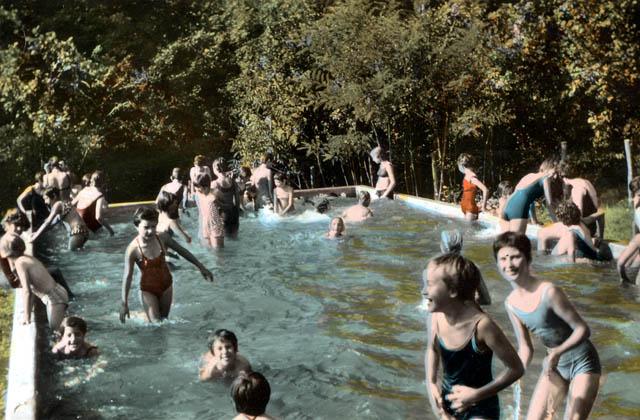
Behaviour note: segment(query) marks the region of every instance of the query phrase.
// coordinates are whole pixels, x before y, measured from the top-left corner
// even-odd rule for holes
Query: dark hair
[[[557,217],[559,221],[568,226],[576,225],[580,222],[581,218],[581,213],[578,207],[571,201],[564,201],[559,203],[555,211]]]
[[[457,164],[462,166],[466,168],[473,169],[475,169],[473,156],[467,153],[464,153],[460,154],[457,160]]]
[[[545,171],[551,169],[553,169],[558,170],[560,165],[560,157],[556,155],[552,155],[543,160],[544,161],[540,164],[539,171]]]
[[[208,341],[208,345],[211,352],[215,341],[217,340],[230,342],[234,346],[234,351],[238,352],[238,341],[236,335],[232,331],[225,329],[218,329],[211,335]]]
[[[432,259],[430,263],[436,267],[441,266],[445,267],[443,280],[449,290],[457,292],[457,296],[462,300],[475,300],[475,295],[480,283],[482,277],[480,272],[476,265],[470,260],[457,253],[452,252],[443,254]]]
[[[220,157],[214,160],[212,164],[212,169],[219,167],[219,171],[221,172],[225,172],[226,168],[226,163],[224,158]]]
[[[60,333],[63,334],[66,327],[70,328],[77,329],[81,331],[84,336],[87,332],[87,324],[82,318],[74,316],[70,316],[65,318],[60,325]]]
[[[6,228],[5,226],[9,224],[19,226],[26,230],[30,227],[29,221],[25,215],[17,208],[13,208],[8,210],[5,214],[4,218],[2,220],[2,226]]]
[[[59,168],[59,159],[57,156],[53,156],[49,159],[48,163],[50,168]]]
[[[211,186],[211,177],[206,173],[201,173],[196,176],[195,185],[198,187],[206,188],[210,188]]]
[[[281,181],[283,183],[287,183],[287,178],[284,174],[280,173],[276,173],[273,177],[274,181],[277,180]]]
[[[177,167],[175,167],[172,169],[172,173],[170,179],[174,179],[180,181],[181,179],[182,173],[181,168]]]
[[[497,193],[498,197],[506,197],[512,194],[514,189],[514,188],[510,181],[506,180],[500,182],[497,187]]]
[[[43,195],[51,199],[59,199],[60,195],[60,192],[58,188],[52,187],[47,187],[44,191]]]
[[[14,234],[4,235],[0,241],[0,249],[4,250],[8,257],[19,257],[23,255],[26,249],[26,246],[24,242],[18,235]]]
[[[251,176],[251,168],[247,166],[242,166],[240,169],[240,174],[243,176]]]
[[[378,158],[379,156],[380,161],[388,161],[389,159],[389,151],[381,147],[378,153]]]
[[[635,176],[629,183],[629,188],[632,194],[634,194],[638,191],[640,190],[640,176]]]
[[[158,222],[159,215],[158,211],[150,207],[145,206],[143,207],[138,207],[134,214],[133,224],[137,227],[142,220]]]
[[[325,198],[323,198],[315,207],[317,212],[321,214],[323,214],[327,212],[329,210],[330,206],[329,200]]]
[[[267,163],[271,161],[272,159],[271,154],[269,153],[265,153],[261,155],[260,159],[260,163]]]
[[[105,178],[104,176],[104,172],[100,170],[97,170],[92,173],[90,181],[91,182],[89,183],[98,188],[100,188],[103,186]]]
[[[452,253],[459,254],[462,252],[463,242],[463,234],[457,229],[452,230],[445,230],[441,232],[441,237],[440,246],[442,253]]]
[[[365,207],[368,207],[370,203],[371,199],[369,192],[363,190],[359,192],[358,197],[359,202]]]
[[[170,192],[162,190],[160,193],[156,203],[159,211],[164,212],[168,212],[171,205],[178,202],[178,199],[176,195]]]
[[[45,173],[41,171],[39,171],[35,173],[34,178],[35,181],[38,182],[42,183],[43,182]]]
[[[528,237],[524,234],[512,232],[505,232],[497,236],[493,244],[493,250],[494,258],[497,262],[497,255],[500,249],[506,247],[512,247],[518,249],[524,256],[529,264],[532,260],[531,247],[531,243]]]
[[[87,173],[82,176],[82,185],[83,187],[87,187],[90,186],[92,174],[91,173]]]
[[[264,414],[270,398],[271,389],[267,379],[260,373],[256,372],[252,372],[248,374],[244,373],[239,375],[234,381],[231,386],[231,395],[234,401],[237,412],[253,416],[256,416]]]

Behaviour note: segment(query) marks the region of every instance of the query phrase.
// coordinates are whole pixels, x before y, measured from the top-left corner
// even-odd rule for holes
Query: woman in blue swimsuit
[[[559,403],[563,401],[568,394],[564,418],[569,419],[587,419],[598,393],[601,368],[598,352],[589,340],[590,331],[588,326],[561,289],[549,282],[542,281],[530,274],[531,254],[531,243],[525,235],[512,232],[507,232],[498,236],[492,246],[500,275],[511,284],[513,290],[505,300],[506,310],[513,325],[518,344],[518,353],[526,370],[530,363],[533,353],[531,333],[537,336],[545,346],[547,355],[543,362],[543,369],[531,398],[527,415],[527,420],[548,418],[552,417]]]
[[[553,178],[557,177],[557,170],[558,162],[556,158],[548,158],[541,164],[538,172],[525,175],[517,184],[512,195],[508,199],[501,217],[508,222],[508,231],[521,233],[525,233],[529,216],[535,221],[535,201],[540,198],[544,197],[546,201],[550,217],[555,223],[556,219],[553,207],[554,201],[552,191],[551,182]]]

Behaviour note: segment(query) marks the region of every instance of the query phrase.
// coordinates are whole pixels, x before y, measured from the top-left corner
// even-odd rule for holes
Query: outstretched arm
[[[548,177],[543,180],[543,186],[545,199],[547,204],[547,208],[549,215],[553,222],[557,222],[557,218],[555,214],[554,207],[555,203],[551,191],[551,179]]]
[[[136,258],[136,249],[133,241],[126,249],[124,261],[124,271],[122,283],[121,308],[120,309],[119,318],[121,323],[125,323],[125,318],[130,317],[128,305],[128,299],[133,276],[134,265]]]
[[[451,392],[447,397],[451,404],[452,409],[463,411],[480,401],[497,394],[498,392],[507,387],[520,378],[524,373],[524,367],[515,350],[500,328],[487,315],[478,323],[477,333],[478,343],[484,343],[499,358],[504,366],[504,368],[491,382],[477,389],[461,385],[453,386]]]
[[[213,281],[213,275],[190,251],[178,244],[168,233],[164,232],[157,234],[165,246],[174,250],[181,256],[194,265],[198,268],[205,279],[209,281]]]
[[[190,235],[189,235],[181,224],[179,220],[180,219],[169,219],[169,228],[174,231],[179,231],[181,234],[185,239],[187,243],[191,243],[192,239]]]
[[[61,214],[62,208],[62,204],[59,200],[52,207],[49,215],[36,232],[34,232],[28,242],[34,242],[44,231],[48,227],[52,224],[55,217]]]

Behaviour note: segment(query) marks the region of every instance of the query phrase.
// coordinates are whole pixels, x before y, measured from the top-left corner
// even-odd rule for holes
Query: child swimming
[[[340,238],[344,236],[345,228],[344,220],[340,217],[334,217],[330,223],[329,231],[325,235],[326,238],[331,239]]]
[[[543,363],[543,368],[529,405],[527,419],[541,419],[554,413],[558,404],[568,395],[564,418],[571,419],[586,419],[589,415],[598,392],[601,369],[598,353],[588,338],[590,334],[589,327],[579,314],[561,289],[550,282],[540,280],[530,273],[531,257],[531,243],[525,235],[512,232],[507,232],[498,236],[493,245],[493,252],[500,275],[511,284],[513,290],[505,300],[505,306],[518,341],[518,353],[525,368],[529,367],[533,353],[531,333],[539,337],[546,348],[547,355]]]
[[[52,349],[52,353],[56,355],[61,359],[74,358],[85,358],[99,356],[99,348],[84,340],[87,333],[87,324],[81,317],[71,316],[64,319],[60,326],[60,332],[61,336],[60,340],[56,343]]]
[[[132,281],[134,265],[138,265],[141,273],[140,280],[141,299],[148,322],[158,322],[168,317],[173,298],[172,276],[166,263],[165,256],[168,248],[172,249],[199,269],[205,280],[213,281],[213,274],[203,266],[197,258],[171,238],[168,233],[155,233],[159,215],[156,210],[148,207],[141,207],[136,210],[133,221],[138,233],[128,246],[125,252],[125,264],[122,285],[122,299],[119,317],[120,321],[124,324],[126,317],[130,317],[128,303],[129,293]]]
[[[8,258],[11,268],[19,279],[22,291],[23,305],[23,324],[30,324],[31,320],[33,304],[33,294],[45,305],[49,325],[52,330],[56,330],[62,321],[70,299],[65,289],[54,280],[44,265],[36,258],[25,254],[26,245],[19,236],[12,234],[3,236],[0,242],[0,258]]]
[[[251,366],[248,360],[243,356],[238,353],[238,341],[236,335],[231,331],[224,329],[220,329],[215,331],[209,343],[209,351],[203,354],[201,364],[202,366],[199,371],[199,377],[201,381],[225,378],[234,378],[243,372],[247,373],[251,372]]]
[[[459,171],[464,175],[462,189],[461,208],[466,220],[472,221],[477,219],[480,211],[486,212],[486,205],[488,194],[488,188],[478,178],[475,171],[474,159],[471,155],[464,153],[458,157],[457,163]],[[476,203],[476,195],[479,188],[482,192],[482,200],[480,209]]]
[[[270,399],[271,388],[268,382],[262,374],[257,372],[253,372],[248,374],[241,374],[232,384],[231,389],[231,393],[235,406],[237,412],[240,413],[232,420],[273,420],[275,419],[266,413],[266,408]]]
[[[475,306],[466,303],[474,300],[480,277],[480,272],[473,262],[454,252],[436,257],[430,261],[423,273],[424,287],[421,294],[426,298],[431,318],[425,363],[427,375],[427,390],[432,409],[437,417],[445,419],[464,418],[500,419],[500,410],[497,393],[510,385],[523,375],[524,370],[516,352],[500,328],[490,317]],[[494,352],[505,367],[494,379],[492,372],[492,361]],[[442,387],[438,386],[438,373],[442,363]]]
[[[342,213],[342,217],[345,222],[358,222],[366,220],[368,218],[373,216],[373,213],[369,207],[371,200],[370,194],[366,191],[360,191],[358,195],[358,204],[352,206],[347,209]]]

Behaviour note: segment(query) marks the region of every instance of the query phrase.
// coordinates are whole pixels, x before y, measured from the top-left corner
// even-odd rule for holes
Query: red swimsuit
[[[100,195],[87,207],[83,209],[77,208],[77,212],[82,218],[85,222],[86,226],[92,231],[95,232],[102,227],[96,218],[96,207],[97,201],[103,196]]]
[[[141,272],[140,285],[140,289],[145,292],[151,293],[160,299],[166,290],[172,286],[172,276],[165,260],[165,255],[164,246],[157,236],[156,237],[161,247],[161,252],[156,258],[150,259],[146,257],[142,251],[139,241],[136,239],[142,259],[136,261]]]
[[[465,178],[463,181],[463,190],[461,202],[461,208],[464,214],[468,213],[479,214],[479,208],[478,208],[475,200],[476,192],[478,188],[477,186],[469,181]]]

